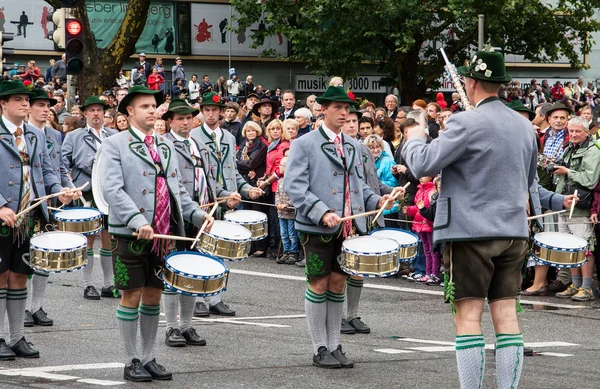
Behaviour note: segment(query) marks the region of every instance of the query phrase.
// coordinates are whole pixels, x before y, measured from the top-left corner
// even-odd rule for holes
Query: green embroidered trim
[[[456,314],[456,309],[454,304],[455,288],[455,283],[450,281],[449,273],[445,273],[444,276],[444,297],[445,301],[449,303],[451,307],[452,313],[453,315]]]
[[[323,260],[319,259],[318,255],[310,252],[308,254],[308,259],[306,263],[306,275],[309,276],[313,276],[318,275],[323,273]]]
[[[143,252],[146,242],[146,241],[133,240],[129,242],[128,247],[129,251],[133,254],[135,255],[139,255]]]
[[[518,313],[522,313],[523,311],[523,309],[520,303],[519,299],[517,299],[516,302],[516,312]]]
[[[7,226],[1,226],[0,229],[0,236],[8,236],[10,232],[10,228]]]
[[[115,270],[114,279],[114,283],[121,286],[126,287],[128,286],[129,276],[127,267],[124,265],[119,256],[117,256],[115,260],[115,264],[114,266]]]
[[[350,278],[348,278],[346,283],[348,287],[349,286],[356,287],[358,288],[363,287],[364,283],[364,280],[357,280]]]
[[[327,243],[331,242],[331,241],[333,237],[332,235],[319,235],[319,238],[322,243]]]

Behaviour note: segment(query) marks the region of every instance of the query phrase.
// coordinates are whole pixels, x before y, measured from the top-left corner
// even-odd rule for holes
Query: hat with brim
[[[358,119],[361,119],[362,115],[362,112],[358,111],[360,110],[357,110],[355,105],[350,105],[350,108],[349,113],[352,114],[352,113],[356,114]]]
[[[328,88],[322,96],[316,98],[316,101],[320,104],[328,103],[333,102],[341,102],[348,103],[351,105],[356,105],[356,102],[350,98],[350,97],[343,87],[335,86],[329,86]]]
[[[50,106],[54,106],[57,102],[57,100],[53,98],[52,98],[42,89],[35,89],[32,91],[34,94],[30,99],[30,103],[37,100],[45,100],[49,101],[50,105]]]
[[[546,117],[549,117],[552,113],[553,112],[559,110],[563,110],[570,114],[572,113],[572,110],[570,108],[563,104],[559,102],[555,102],[548,110],[546,114]]]
[[[155,99],[157,107],[164,102],[164,93],[160,90],[151,90],[145,86],[137,85],[129,89],[129,90],[127,95],[122,99],[118,107],[118,111],[128,116],[127,107],[135,96],[139,95],[153,95]]]
[[[457,71],[462,76],[492,83],[504,83],[512,81],[512,77],[507,74],[503,54],[499,52],[489,51],[479,51],[465,64],[467,65],[458,67]]]
[[[102,100],[97,96],[90,96],[85,100],[84,104],[80,106],[80,111],[84,111],[89,107],[93,105],[101,105],[105,111],[111,107]]]
[[[167,111],[160,117],[164,120],[171,118],[176,114],[186,115],[190,114],[194,117],[199,114],[199,110],[192,107],[187,104],[184,100],[178,99],[173,99],[170,103]]]
[[[13,95],[27,95],[31,97],[34,96],[33,91],[25,87],[23,83],[19,80],[7,80],[0,83],[0,99],[4,97],[9,97]]]
[[[526,107],[522,101],[520,100],[511,100],[507,106],[513,110],[519,112],[524,112],[528,113],[529,119],[531,122],[535,117],[536,116],[535,112]]]
[[[210,106],[225,107],[222,97],[218,94],[214,92],[207,92],[202,95],[202,100],[199,107]]]
[[[250,98],[251,97],[253,97],[260,100],[260,96],[259,98],[258,94],[254,93],[249,93],[247,97],[246,96],[246,100]]]
[[[272,100],[268,98],[263,98],[257,103],[253,106],[252,110],[253,114],[257,116],[261,116],[259,112],[259,109],[261,106],[266,104],[271,105],[272,109],[272,114],[271,114],[273,117],[279,108],[279,103],[276,101]]]

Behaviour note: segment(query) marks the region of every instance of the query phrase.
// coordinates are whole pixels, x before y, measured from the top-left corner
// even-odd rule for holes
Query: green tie
[[[221,153],[218,145],[216,139],[217,135],[215,131],[213,131],[211,135],[213,141],[215,145],[216,153],[217,157],[219,161],[219,166],[221,161]],[[220,186],[224,185],[223,184],[222,172],[222,168],[220,165],[217,173],[217,181]]]

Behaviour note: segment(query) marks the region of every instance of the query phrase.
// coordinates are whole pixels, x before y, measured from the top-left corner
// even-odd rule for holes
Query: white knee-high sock
[[[305,309],[308,327],[313,345],[313,353],[316,355],[319,348],[323,346],[327,348],[327,332],[326,328],[327,318],[327,314],[326,293],[318,294],[308,289],[305,291]]]
[[[456,335],[456,356],[459,378],[462,389],[477,389],[482,387],[485,365],[485,347],[484,338],[482,334],[479,335]]]
[[[515,389],[518,387],[523,365],[523,352],[524,346],[522,333],[516,334],[496,334],[496,364],[497,384],[499,389]]]

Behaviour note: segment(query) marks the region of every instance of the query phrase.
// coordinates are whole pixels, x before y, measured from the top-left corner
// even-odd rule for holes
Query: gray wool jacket
[[[405,145],[402,152],[409,167],[416,177],[433,176],[442,172],[441,186],[434,223],[434,242],[511,239],[524,240],[529,238],[526,208],[529,190],[535,180],[537,163],[537,147],[531,125],[524,117],[507,107],[497,98],[488,98],[479,103],[476,109],[451,116],[447,123],[445,131],[441,132],[439,137],[428,144],[422,139],[410,139]]]

